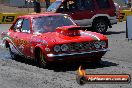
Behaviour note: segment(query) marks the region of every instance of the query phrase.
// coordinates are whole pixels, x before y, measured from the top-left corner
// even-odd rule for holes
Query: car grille
[[[83,43],[74,43],[68,44],[69,48],[69,51],[79,51],[82,50],[80,51],[87,50],[91,50],[95,48],[94,43],[95,42],[85,42]]]
[[[54,47],[54,51],[58,53],[59,52],[64,52],[69,53],[73,51],[74,52],[80,52],[85,51],[98,50],[108,48],[108,42],[106,41],[93,41],[89,42],[78,42],[74,43],[76,42],[72,43],[66,43],[68,44],[55,45]]]

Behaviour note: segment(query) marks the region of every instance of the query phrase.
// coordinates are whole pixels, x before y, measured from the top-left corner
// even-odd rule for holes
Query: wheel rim
[[[97,31],[101,33],[101,32],[105,31],[106,27],[106,24],[102,22],[98,22],[100,23],[97,23],[96,28]]]
[[[40,62],[43,66],[46,62],[45,59],[45,57],[42,51],[40,51],[40,56],[39,54],[40,58]]]

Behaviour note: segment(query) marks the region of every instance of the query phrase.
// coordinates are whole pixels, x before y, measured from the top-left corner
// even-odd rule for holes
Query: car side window
[[[72,11],[77,10],[76,3],[76,1],[74,0],[70,0],[68,1],[64,1],[62,5],[60,7],[57,12],[68,12]]]
[[[109,1],[107,0],[96,0],[99,7],[101,9],[109,8],[110,6]]]
[[[78,10],[93,10],[94,8],[94,4],[93,0],[77,0],[77,4]]]
[[[23,22],[21,30],[21,32],[28,33],[30,33],[30,23],[29,19],[24,19]]]
[[[59,11],[60,12],[64,11],[63,10],[67,12],[69,11],[82,10],[93,10],[94,9],[94,5],[93,0],[75,0],[77,1],[73,0],[68,0],[70,1],[64,2],[63,3],[60,8]]]
[[[20,32],[21,27],[22,25],[23,19],[19,19],[15,24],[13,28],[14,31],[16,32]]]
[[[70,1],[68,1],[67,4],[67,8],[70,10],[76,10],[77,9],[76,2],[77,1],[72,0]]]

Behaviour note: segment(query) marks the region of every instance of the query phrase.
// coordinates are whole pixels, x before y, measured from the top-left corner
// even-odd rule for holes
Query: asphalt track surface
[[[83,63],[59,64],[53,64],[47,68],[45,69],[37,67],[35,63],[31,61],[22,59],[23,58],[17,58],[19,59],[15,60],[10,59],[10,56],[7,49],[0,47],[0,88],[132,88],[132,84],[131,82],[128,84],[86,84],[82,86],[78,85],[76,81],[77,70],[80,65],[82,65],[83,68],[86,69],[87,74],[130,74],[132,77],[132,40],[130,41],[129,41],[126,39],[125,22],[121,22],[116,25],[113,26],[113,28],[109,29],[108,33],[106,35],[108,36],[109,40],[109,49],[110,47],[111,51],[107,52],[105,56],[102,59],[102,61],[100,65],[96,65],[91,63]],[[3,31],[7,31],[10,25],[0,24],[0,33]],[[1,43],[1,39],[0,41]]]

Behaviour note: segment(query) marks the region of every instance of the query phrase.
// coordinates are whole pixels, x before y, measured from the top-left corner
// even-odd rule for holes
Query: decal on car
[[[20,54],[18,50],[17,51],[16,47],[14,47],[14,45],[10,43],[9,43],[11,51],[15,53]]]
[[[44,40],[32,37],[32,41],[33,41],[45,44],[46,45],[48,45],[48,42]]]
[[[82,33],[83,35],[87,35],[90,36],[95,40],[101,41],[100,40],[100,38],[95,35],[89,33],[83,32]]]
[[[22,43],[19,47],[19,48],[22,52],[24,49],[24,45]]]
[[[8,40],[12,43],[9,43],[10,47],[12,51],[18,54],[23,55],[21,51],[19,51],[19,50],[16,46],[12,40],[9,36],[6,36],[2,38],[3,42],[4,40]]]
[[[25,45],[29,43],[28,42],[24,40],[20,39],[12,39],[13,42],[17,44],[17,43]]]

